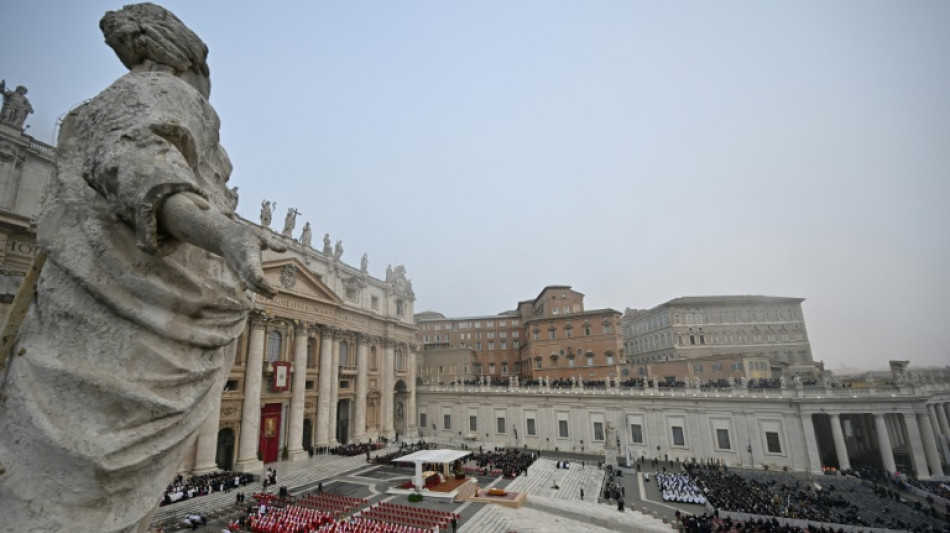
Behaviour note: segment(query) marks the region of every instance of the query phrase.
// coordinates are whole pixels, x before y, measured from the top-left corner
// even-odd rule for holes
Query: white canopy
[[[393,459],[394,462],[410,462],[415,463],[419,462],[430,463],[450,463],[467,456],[472,453],[468,451],[464,451],[447,449],[436,449],[434,450],[421,450],[399,458]]]

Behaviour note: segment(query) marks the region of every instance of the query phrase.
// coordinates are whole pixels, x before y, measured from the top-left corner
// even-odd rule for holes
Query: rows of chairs
[[[249,530],[254,533],[296,533],[300,531],[311,531],[329,523],[333,522],[334,518],[331,514],[294,505],[290,505],[282,509],[273,511],[264,516],[254,515],[248,518],[247,523]]]
[[[318,531],[321,533],[431,533],[431,529],[426,529],[414,527],[406,525],[383,522],[357,517],[345,522],[335,522],[323,525]]]
[[[351,513],[366,506],[369,502],[365,499],[322,492],[314,494],[306,494],[297,498],[297,505],[330,513],[338,518]]]
[[[406,525],[430,530],[435,527],[446,528],[454,517],[457,521],[461,517],[455,513],[413,507],[397,504],[382,502],[362,513],[362,517],[380,521]]]

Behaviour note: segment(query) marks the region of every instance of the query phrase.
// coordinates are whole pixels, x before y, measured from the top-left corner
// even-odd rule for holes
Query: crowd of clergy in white
[[[655,475],[659,490],[661,491],[663,500],[684,503],[688,503],[704,505],[706,502],[706,498],[702,489],[692,480],[688,474],[682,473],[675,473],[657,472]]]

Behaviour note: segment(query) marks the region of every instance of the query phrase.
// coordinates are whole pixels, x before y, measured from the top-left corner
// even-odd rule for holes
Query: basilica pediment
[[[278,289],[278,296],[274,299],[281,299],[281,297],[321,302],[328,304],[338,305],[342,303],[342,299],[338,296],[322,281],[318,275],[314,274],[302,263],[294,258],[286,258],[267,262],[262,265],[266,278],[270,284]]]

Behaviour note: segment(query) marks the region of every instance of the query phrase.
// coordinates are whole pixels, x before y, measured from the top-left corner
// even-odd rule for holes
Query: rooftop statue
[[[266,200],[263,200],[261,206],[260,220],[263,227],[269,227],[272,221],[272,208],[276,208],[276,201],[272,203]]]
[[[292,234],[296,223],[296,218],[300,213],[297,209],[293,208],[288,208],[287,214],[285,218],[284,226],[282,231],[282,235],[286,237],[292,238]]]
[[[310,247],[312,242],[312,232],[311,227],[309,222],[306,222],[303,228],[302,233],[300,239],[300,243],[305,246]]]
[[[187,446],[217,404],[255,293],[274,295],[259,264],[262,248],[281,249],[266,233],[234,216],[233,197],[225,186],[232,167],[219,141],[219,118],[209,102],[210,84],[206,45],[172,13],[154,4],[138,4],[107,12],[99,23],[106,41],[130,71],[89,101],[70,112],[61,125],[56,173],[38,223],[37,242],[48,258],[39,275],[33,306],[20,327],[0,385],[5,401],[0,414],[0,501],[4,502],[2,528],[7,531],[141,532],[147,530],[149,518],[168,482],[174,478]]]
[[[0,110],[0,122],[8,124],[22,130],[26,119],[29,114],[33,113],[33,109],[29,101],[26,97],[28,89],[22,85],[17,86],[15,90],[7,90],[5,80],[0,80],[0,91],[3,97],[3,104]]]

